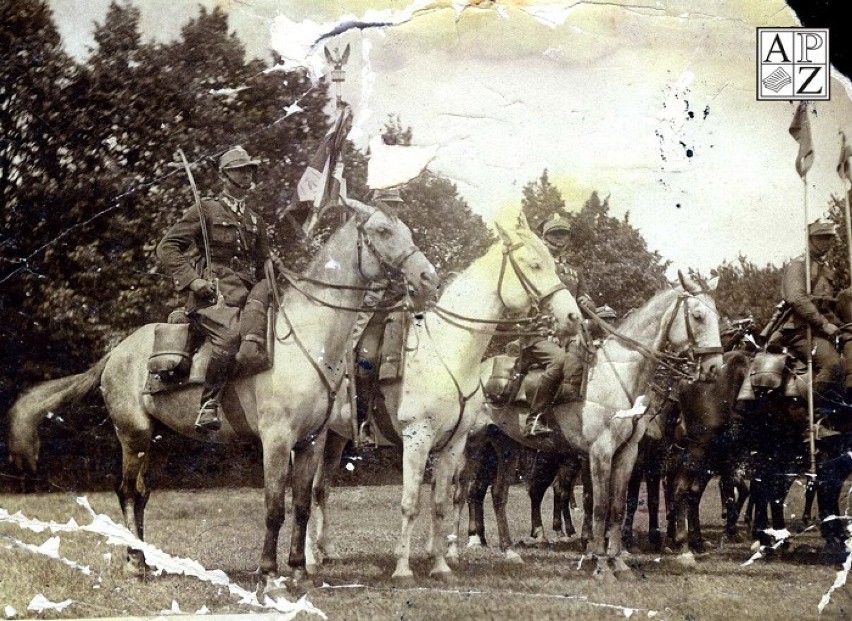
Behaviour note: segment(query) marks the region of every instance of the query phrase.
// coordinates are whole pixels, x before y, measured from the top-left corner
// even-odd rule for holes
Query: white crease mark
[[[51,537],[41,545],[37,546],[20,541],[11,537],[3,537],[17,547],[41,555],[57,560],[69,567],[78,570],[85,575],[91,575],[91,570],[88,566],[84,566],[60,556],[59,551],[60,540],[59,536]]]
[[[823,595],[818,605],[818,611],[820,615],[830,602],[832,593],[846,584],[849,572],[852,567],[852,539],[846,539],[846,547],[849,551],[843,563],[842,568],[838,571],[834,582],[827,592]]]
[[[48,610],[55,610],[60,612],[67,607],[74,603],[74,600],[70,599],[63,600],[62,602],[53,602],[48,599],[42,594],[38,592],[32,599],[26,609],[39,613]]]
[[[282,597],[271,598],[267,594],[261,602],[255,593],[247,590],[229,580],[228,576],[221,570],[207,570],[199,563],[192,559],[174,557],[152,545],[139,539],[123,526],[115,522],[108,516],[96,513],[91,507],[87,498],[79,497],[75,500],[89,515],[92,520],[91,524],[79,526],[73,518],[64,524],[27,518],[21,511],[11,515],[5,508],[0,508],[0,523],[7,523],[35,532],[86,532],[104,536],[108,545],[128,547],[142,551],[145,555],[147,564],[156,569],[160,573],[164,572],[194,577],[202,581],[221,586],[226,587],[231,594],[240,598],[238,603],[247,605],[272,609],[283,614],[283,619],[292,619],[300,612],[316,614],[326,619],[326,615],[303,597],[293,603]]]
[[[4,610],[4,615],[6,619],[10,619],[14,618],[17,614],[17,611],[13,606],[9,605],[5,605]]]

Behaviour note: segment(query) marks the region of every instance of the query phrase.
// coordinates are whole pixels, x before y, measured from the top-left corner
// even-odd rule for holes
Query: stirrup
[[[377,447],[377,443],[370,431],[369,425],[367,421],[364,422],[359,425],[359,441],[361,448],[372,449]]]
[[[553,434],[554,430],[539,420],[544,415],[540,412],[539,414],[531,415],[528,419],[523,431],[523,436],[530,437],[547,436]]]
[[[194,425],[196,430],[203,433],[218,431],[221,427],[221,423],[218,412],[219,404],[217,400],[213,399],[209,399],[201,406]]]

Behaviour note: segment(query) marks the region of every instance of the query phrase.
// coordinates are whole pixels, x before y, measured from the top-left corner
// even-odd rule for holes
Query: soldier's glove
[[[584,294],[579,296],[577,303],[580,309],[584,310],[593,314],[595,314],[596,309],[592,300],[589,296]]]
[[[191,291],[198,297],[202,299],[214,299],[216,294],[215,285],[206,279],[198,278],[191,282],[190,287]]]
[[[835,324],[828,322],[822,327],[824,333],[829,337],[834,337],[838,333],[839,329]]]

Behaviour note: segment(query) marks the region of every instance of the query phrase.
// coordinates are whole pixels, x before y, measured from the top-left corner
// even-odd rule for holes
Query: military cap
[[[260,160],[252,160],[243,147],[238,145],[225,152],[219,159],[219,170],[222,170],[245,167],[253,167],[257,168],[260,164]]]
[[[545,236],[550,233],[559,231],[570,232],[570,224],[566,219],[558,214],[554,214],[550,219],[546,220],[542,226],[542,235]]]
[[[596,308],[595,313],[599,318],[607,320],[613,320],[617,318],[617,314],[613,308],[608,305],[604,305]]]
[[[833,236],[836,234],[836,226],[832,223],[818,220],[808,224],[808,232],[809,236],[822,236],[820,235]]]
[[[403,199],[402,199],[398,188],[387,188],[383,189],[377,189],[373,191],[371,198],[371,202],[389,202],[404,203]]]

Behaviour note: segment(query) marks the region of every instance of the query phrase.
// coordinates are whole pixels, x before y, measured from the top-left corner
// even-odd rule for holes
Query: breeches
[[[240,308],[231,306],[218,307],[212,306],[195,311],[189,316],[193,323],[210,341],[212,346],[212,355],[221,359],[231,359],[235,356],[240,344],[239,319]]]
[[[544,367],[543,380],[560,381],[563,376],[563,368],[566,358],[566,353],[564,349],[557,344],[544,339],[535,342],[523,349],[519,359],[520,365],[518,370],[525,373],[531,365],[536,365]]]
[[[831,341],[821,336],[813,335],[812,340],[813,345],[814,387],[817,391],[823,390],[834,384],[839,384],[845,373],[845,383],[847,387],[852,386],[852,374],[848,369],[852,352],[852,342],[844,343],[845,362],[847,369],[844,374],[844,362]],[[787,340],[787,346],[802,360],[807,360],[808,350],[807,333],[797,333]]]
[[[356,367],[356,372],[359,377],[364,377],[377,374],[385,326],[386,313],[372,313],[368,320],[362,328],[356,321],[356,331],[360,330],[360,335],[352,335],[357,339],[355,347]]]

